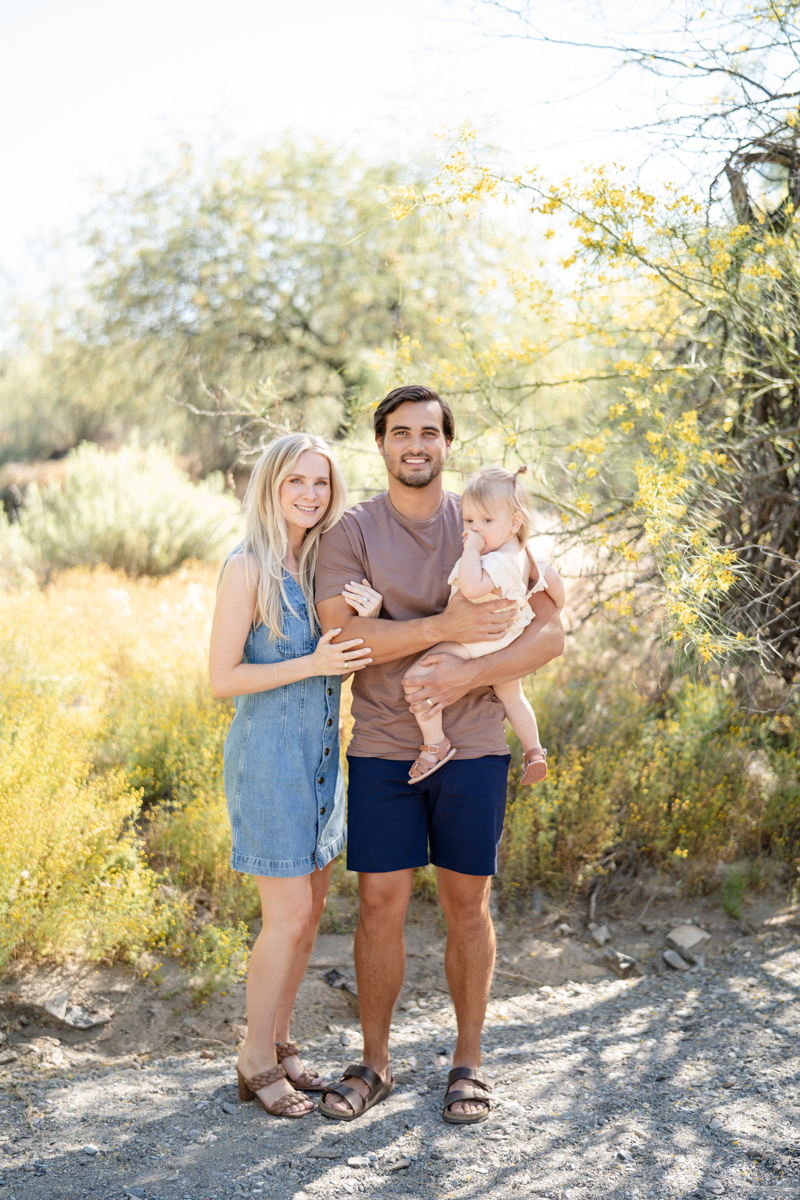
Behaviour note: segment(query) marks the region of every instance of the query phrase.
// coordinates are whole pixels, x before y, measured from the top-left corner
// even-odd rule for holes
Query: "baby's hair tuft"
[[[520,479],[521,475],[528,473],[529,469],[524,463],[517,471],[513,472],[501,467],[486,467],[468,481],[463,493],[462,500],[470,500],[484,509],[499,500],[507,504],[513,514],[520,514],[521,524],[517,534],[520,544],[524,546],[531,536],[534,510],[529,492]]]

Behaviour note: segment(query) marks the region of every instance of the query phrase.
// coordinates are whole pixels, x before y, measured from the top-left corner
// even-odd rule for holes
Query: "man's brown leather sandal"
[[[298,1077],[293,1078],[287,1072],[286,1076],[290,1084],[297,1090],[309,1092],[323,1092],[330,1089],[324,1081],[321,1085],[313,1086],[315,1080],[322,1077],[312,1070],[304,1070]],[[299,1047],[293,1042],[282,1043],[276,1042],[276,1054],[279,1065],[284,1059],[295,1056],[299,1056]]]
[[[341,1082],[337,1085],[325,1088],[326,1093],[334,1093],[344,1098],[351,1107],[350,1112],[326,1104],[321,1100],[318,1105],[319,1110],[323,1115],[332,1119],[344,1121],[354,1120],[376,1104],[387,1098],[393,1089],[393,1081],[391,1077],[389,1083],[384,1083],[380,1076],[368,1066],[349,1064],[344,1070]],[[345,1080],[349,1078],[359,1078],[365,1081],[370,1089],[366,1098],[356,1089],[347,1086]]]
[[[487,1119],[490,1113],[490,1101],[487,1094],[492,1091],[481,1071],[472,1068],[455,1067],[448,1074],[448,1090],[444,1098],[443,1109],[443,1118],[446,1123],[461,1124],[479,1123]],[[456,1114],[451,1112],[452,1104],[466,1101],[482,1101],[484,1106],[479,1112]],[[459,1081],[466,1081],[460,1089],[452,1086]]]
[[[448,761],[457,753],[456,749],[452,748],[449,739],[445,738],[440,744],[424,744],[420,746],[420,753],[427,752],[437,755],[437,761],[434,763],[418,758],[412,765],[409,772],[409,782],[414,783],[420,782],[436,771]]]
[[[285,1110],[299,1103],[302,1099],[296,1094],[285,1094],[279,1097],[271,1104],[265,1103],[257,1094],[258,1090],[278,1081],[286,1076],[285,1069],[279,1064],[251,1078],[245,1078],[237,1066],[237,1074],[239,1097],[242,1102],[249,1102],[255,1099],[259,1101],[266,1112],[276,1117],[283,1117],[289,1119],[300,1119],[313,1112],[313,1106],[301,1112],[290,1113]]]
[[[535,784],[543,781],[547,776],[548,772],[546,760],[547,756],[547,750],[542,748],[535,748],[524,755],[523,763],[524,771],[520,784],[524,786]]]

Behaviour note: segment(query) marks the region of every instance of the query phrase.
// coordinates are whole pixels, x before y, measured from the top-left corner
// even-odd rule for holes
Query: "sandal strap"
[[[326,1093],[337,1094],[346,1100],[350,1105],[355,1115],[358,1116],[364,1109],[366,1102],[366,1098],[359,1092],[355,1089],[348,1087],[344,1082],[326,1089]]]
[[[539,748],[527,752],[524,756],[525,765],[528,765],[532,761],[538,760],[539,755],[544,762],[547,758],[547,748]]]
[[[255,1092],[278,1081],[286,1076],[285,1069],[279,1064],[271,1068],[252,1077],[246,1078],[243,1080],[251,1092]]]
[[[301,1090],[311,1087],[315,1080],[322,1078],[319,1074],[312,1071],[304,1070],[298,1077],[294,1079],[288,1076],[289,1080],[293,1087]]]
[[[464,1067],[455,1067],[449,1072],[448,1079],[448,1086],[460,1080],[468,1080],[487,1092],[491,1092],[492,1088],[488,1083],[483,1072],[479,1069]]]
[[[281,1096],[271,1104],[264,1106],[271,1115],[280,1116],[290,1107],[294,1106],[302,1102],[303,1098],[296,1093],[294,1095],[288,1094]]]
[[[440,744],[424,744],[420,746],[420,753],[425,752],[435,754],[437,763],[443,761],[451,751],[451,741],[445,737]],[[430,773],[436,764],[419,758],[414,761],[408,773],[411,779],[421,778]]]
[[[445,1096],[443,1103],[443,1108],[447,1110],[451,1108],[453,1104],[466,1101],[470,1102],[483,1103],[488,1107],[492,1107],[488,1097],[477,1092],[473,1086],[467,1089],[449,1089]]]
[[[276,1042],[276,1054],[279,1064],[285,1058],[299,1055],[299,1048],[296,1043],[290,1041],[286,1043]]]
[[[420,753],[427,752],[436,755],[437,761],[441,761],[450,750],[451,744],[448,738],[444,738],[442,742],[438,744],[424,744],[419,747]]]
[[[354,1077],[359,1078],[366,1082],[371,1093],[377,1088],[383,1086],[384,1082],[378,1074],[366,1065],[360,1064],[348,1064],[344,1070],[342,1076],[342,1081],[348,1078]]]

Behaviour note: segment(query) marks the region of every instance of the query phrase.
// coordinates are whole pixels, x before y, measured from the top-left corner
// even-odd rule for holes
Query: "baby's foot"
[[[440,768],[456,754],[456,749],[451,747],[450,740],[444,737],[440,743],[422,744],[419,756],[412,765],[409,772],[409,782],[418,783]]]
[[[525,786],[541,782],[546,778],[548,773],[546,761],[547,750],[540,746],[536,746],[525,752],[523,758],[523,774],[520,783]]]

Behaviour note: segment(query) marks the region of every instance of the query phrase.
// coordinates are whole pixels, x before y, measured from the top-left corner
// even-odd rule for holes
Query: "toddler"
[[[527,598],[538,591],[547,591],[559,609],[564,605],[564,585],[552,566],[533,557],[527,545],[531,530],[532,506],[530,496],[519,477],[528,470],[523,466],[515,474],[502,468],[485,468],[467,484],[462,499],[464,553],[450,573],[451,598],[458,591],[475,603],[498,597],[517,602],[521,606],[507,632],[498,640],[464,645],[450,641],[436,645],[423,656],[444,652],[467,658],[483,657],[511,644],[534,618]],[[496,695],[504,706],[506,715],[524,750],[522,784],[540,783],[547,775],[546,750],[541,747],[535,715],[518,680],[493,686]],[[458,751],[443,734],[441,712],[427,719],[421,714],[416,717],[424,739],[419,756],[410,769],[410,782],[421,782],[451,759]],[[407,671],[406,680],[421,679],[436,668],[420,666],[421,659]]]

